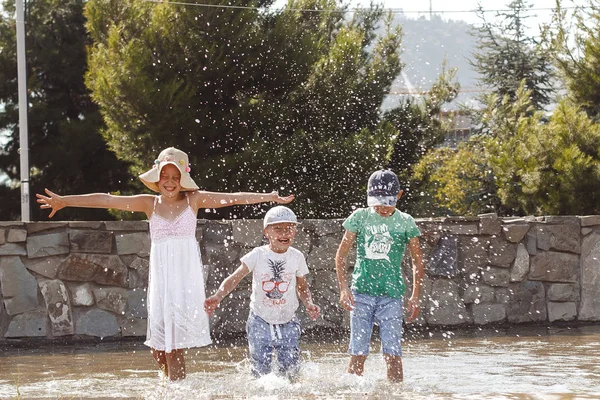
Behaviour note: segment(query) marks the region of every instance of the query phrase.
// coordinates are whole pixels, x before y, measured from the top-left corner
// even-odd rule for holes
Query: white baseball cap
[[[297,218],[295,214],[292,210],[287,207],[283,206],[276,206],[268,210],[264,218],[263,224],[264,228],[270,225],[280,223],[290,223],[297,224]]]

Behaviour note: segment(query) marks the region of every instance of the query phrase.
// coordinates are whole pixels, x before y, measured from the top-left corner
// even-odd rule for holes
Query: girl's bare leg
[[[186,373],[184,355],[184,350],[178,349],[168,353],[166,353],[167,375],[173,381],[183,379],[186,377]]]
[[[401,356],[393,356],[384,354],[384,358],[386,362],[387,368],[387,376],[389,381],[394,383],[398,383],[403,381],[403,375],[402,360]]]
[[[364,369],[364,364],[368,356],[364,355],[351,355],[351,357],[349,363],[347,372],[351,374],[354,374],[362,377]]]
[[[158,365],[160,370],[168,377],[169,376],[167,368],[167,364],[166,355],[165,351],[157,350],[153,348],[151,348],[151,353]]]

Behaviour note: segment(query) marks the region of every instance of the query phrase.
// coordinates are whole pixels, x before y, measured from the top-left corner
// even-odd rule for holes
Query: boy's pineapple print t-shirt
[[[294,316],[299,304],[296,289],[296,277],[304,276],[309,272],[304,255],[296,249],[290,246],[285,253],[275,253],[266,245],[254,249],[240,259],[252,273],[252,290],[250,308],[254,313],[270,324],[281,324],[289,322]]]
[[[411,238],[420,236],[420,232],[414,220],[410,215],[397,210],[390,217],[382,217],[372,207],[356,209],[343,223],[344,229],[357,234],[357,257],[353,272],[352,289],[357,292],[373,296],[384,296],[399,298],[403,296],[405,289],[401,265],[406,247]]]

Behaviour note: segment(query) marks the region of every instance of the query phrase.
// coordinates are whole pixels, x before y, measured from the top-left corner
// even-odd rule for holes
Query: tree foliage
[[[91,100],[83,78],[87,67],[86,48],[90,42],[85,30],[83,13],[84,1],[50,0],[37,0],[33,2],[27,2],[26,21],[27,78],[29,109],[29,157],[31,169],[31,193],[41,192],[45,186],[59,192],[80,193],[127,189],[129,177],[126,165],[118,160],[107,148],[98,130],[104,124],[97,107]],[[18,219],[20,215],[18,102],[16,52],[16,26],[14,18],[14,1],[5,1],[3,5],[4,13],[0,15],[0,131],[7,143],[0,151],[0,174],[6,175],[0,209],[0,220]],[[65,210],[61,217],[71,219],[106,219],[110,216],[104,210],[78,209]],[[31,215],[33,220],[45,218],[39,210],[32,197]]]
[[[491,22],[486,19],[483,10],[480,5],[479,15],[483,23],[474,33],[478,40],[476,49],[473,55],[472,66],[480,73],[482,86],[489,88],[498,95],[498,99],[503,99],[506,95],[513,101],[516,97],[516,93],[521,83],[525,82],[525,88],[531,91],[531,102],[535,110],[541,110],[551,103],[555,90],[553,86],[554,80],[553,60],[551,54],[546,51],[535,38],[526,34],[526,24],[528,9],[531,7],[526,0],[513,0],[507,6],[509,11],[498,12],[496,16],[498,22]]]
[[[386,33],[376,40],[373,33],[383,14],[377,6],[346,21],[341,7],[331,0],[294,0],[280,13],[258,8],[224,8],[185,6],[165,2],[156,4],[137,0],[125,2],[91,0],[87,5],[88,28],[94,40],[89,57],[90,68],[86,80],[108,124],[103,134],[111,148],[122,158],[132,163],[132,173],[138,173],[148,168],[161,148],[175,144],[190,154],[193,175],[203,189],[224,191],[251,190],[277,190],[298,195],[294,207],[305,217],[346,216],[353,206],[364,203],[366,180],[371,170],[386,164],[391,152],[393,129],[381,120],[380,106],[393,80],[401,70],[400,54],[401,32],[385,19]],[[334,11],[317,13],[297,10],[314,8]],[[243,2],[245,6],[265,6],[269,3]]]

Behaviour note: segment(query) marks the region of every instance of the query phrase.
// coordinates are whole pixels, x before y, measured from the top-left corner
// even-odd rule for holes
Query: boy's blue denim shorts
[[[394,298],[383,296],[371,296],[364,294],[353,292],[355,307],[350,313],[350,325],[351,329],[349,350],[347,351],[352,355],[368,355],[373,328],[374,323],[377,322],[380,328],[380,335],[382,346],[382,353],[393,356],[402,356],[401,340],[402,336],[403,304],[402,298]]]
[[[268,374],[271,372],[273,350],[276,350],[279,367],[277,372],[282,375],[293,377],[299,372],[300,364],[300,355],[299,340],[301,333],[301,327],[298,319],[296,316],[288,323],[275,325],[270,324],[255,314],[251,310],[246,325],[252,374],[257,377]]]

